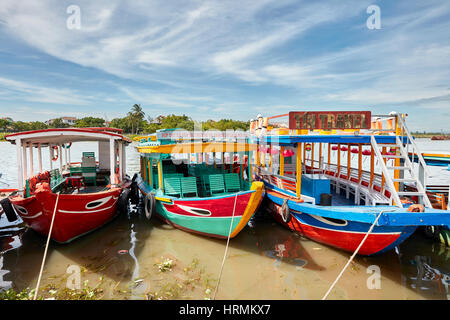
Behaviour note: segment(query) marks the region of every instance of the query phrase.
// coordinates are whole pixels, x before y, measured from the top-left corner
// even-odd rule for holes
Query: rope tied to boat
[[[224,265],[227,255],[228,252],[229,242],[232,230],[233,223],[235,212],[236,205],[237,199],[239,193],[240,192],[236,193],[234,204],[232,217],[228,234],[226,247],[222,263],[221,268],[219,274],[218,280],[214,293],[213,300],[215,300],[218,289],[220,282]]]
[[[59,197],[60,193],[58,191],[56,200],[53,214],[48,235],[44,253],[43,260],[42,260],[40,272],[38,278],[37,284],[36,286],[33,300],[36,300],[37,298],[39,288],[45,262],[48,248],[50,240],[54,222],[54,220],[59,199]]]
[[[380,217],[383,213],[387,211],[388,210],[382,210],[378,215],[359,245],[350,258],[347,263],[342,270],[331,286],[327,292],[323,297],[322,300],[325,300],[328,296],[345,271],[352,261],[370,234],[377,223]]]

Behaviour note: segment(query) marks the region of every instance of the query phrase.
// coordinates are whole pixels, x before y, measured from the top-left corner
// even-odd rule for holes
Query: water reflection
[[[205,299],[205,289],[216,282],[225,249],[226,241],[195,235],[173,228],[157,219],[147,220],[140,206],[131,206],[129,212],[123,213],[103,227],[66,245],[61,245],[51,242],[46,263],[42,286],[56,282],[64,285],[68,275],[66,271],[69,265],[79,265],[82,271],[82,282],[86,280],[93,286],[103,277],[104,299],[142,299],[145,293],[162,289],[163,279],[185,285],[185,281],[198,281],[198,290],[187,293],[183,297],[190,299]],[[245,229],[235,238],[230,241],[230,249],[224,268],[217,299],[321,299],[349,258],[350,254],[306,239],[275,223],[262,209]],[[450,249],[429,241],[418,232],[395,249],[376,257],[357,257],[338,283],[333,298],[338,299],[449,299]],[[17,290],[35,286],[43,256],[46,238],[24,227],[22,220],[9,225],[3,215],[0,219],[0,290],[13,287]],[[382,290],[369,290],[366,285],[368,275],[366,269],[372,265],[380,266],[382,276]],[[176,260],[176,268],[167,274],[158,273],[155,263],[163,256]],[[139,158],[132,147],[127,150],[127,171],[130,176],[139,169]],[[183,272],[197,263],[201,266],[196,274]],[[1,168],[11,177],[14,172]]]
[[[429,299],[445,299],[450,300],[450,249],[439,243],[433,243],[421,238],[420,234],[416,234],[409,241],[399,248],[399,257],[402,268],[401,272],[402,284],[419,293]]]

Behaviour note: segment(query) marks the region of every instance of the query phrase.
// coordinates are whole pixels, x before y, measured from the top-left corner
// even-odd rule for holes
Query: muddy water
[[[131,207],[129,212],[124,213],[100,229],[67,245],[51,243],[47,258],[39,292],[42,297],[71,298],[66,288],[78,287],[97,299],[213,299],[227,241],[207,238],[187,233],[173,228],[156,219],[147,220],[140,207]],[[246,227],[237,237],[231,240],[216,299],[321,299],[349,259],[350,254],[317,243],[299,236],[275,223],[266,213],[263,206],[250,227]],[[376,257],[357,257],[343,275],[328,299],[450,299],[450,249],[427,240],[419,232],[395,249]],[[13,288],[17,291],[35,287],[45,246],[46,239],[21,225],[7,225],[3,218],[0,222],[0,289]],[[138,157],[131,146],[127,151],[127,168],[130,175],[138,170]],[[2,163],[0,171],[7,174],[11,183],[14,170]],[[380,269],[380,282],[371,281],[373,266]],[[12,146],[0,144],[0,148],[8,149]],[[76,153],[75,148],[72,155],[72,162]]]

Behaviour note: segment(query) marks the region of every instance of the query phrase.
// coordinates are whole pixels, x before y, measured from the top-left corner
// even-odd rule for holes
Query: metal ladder
[[[396,206],[403,207],[399,196],[417,196],[420,203],[427,207],[432,208],[432,206],[425,189],[425,179],[428,172],[426,165],[421,153],[409,132],[401,115],[397,116],[401,130],[401,136],[403,141],[396,135],[396,144],[378,144],[374,136],[371,137],[371,143],[381,167],[386,183],[389,188]],[[416,192],[406,191],[401,190],[397,191],[395,187],[395,182],[402,184],[407,182],[412,183],[417,190]],[[416,175],[413,164],[409,158],[409,147],[412,147],[413,157],[415,152],[419,159],[419,175]],[[393,147],[400,151],[394,155],[382,154],[379,147]],[[386,166],[384,159],[387,158],[400,159],[400,166]],[[389,169],[400,170],[400,178],[393,178],[388,170]],[[405,178],[404,175],[405,171],[409,172],[411,178]]]

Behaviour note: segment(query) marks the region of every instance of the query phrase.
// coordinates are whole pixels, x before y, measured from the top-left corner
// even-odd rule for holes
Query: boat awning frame
[[[273,136],[267,135],[269,136],[259,137],[257,141],[261,144],[271,144],[273,143],[278,144],[281,146],[292,146],[298,143],[320,143],[343,144],[371,144],[371,139],[372,135],[285,135]],[[397,136],[379,135],[374,135],[377,143],[386,144],[395,144]],[[406,143],[407,138],[405,135],[402,140]],[[398,137],[401,139],[403,137]]]
[[[71,142],[92,141],[97,142],[99,141],[120,140],[127,144],[132,142],[132,140],[120,134],[109,131],[103,131],[85,128],[61,128],[57,129],[50,129],[30,131],[15,133],[5,136],[5,139],[15,145],[17,138],[23,143],[32,144],[36,146],[39,145],[43,146],[63,144]]]
[[[221,153],[227,152],[231,152],[235,153],[240,152],[256,151],[257,145],[253,144],[234,142],[204,142],[202,143],[186,143],[170,144],[154,146],[138,146],[137,148],[139,153],[149,153],[172,154],[202,153],[212,152]]]

